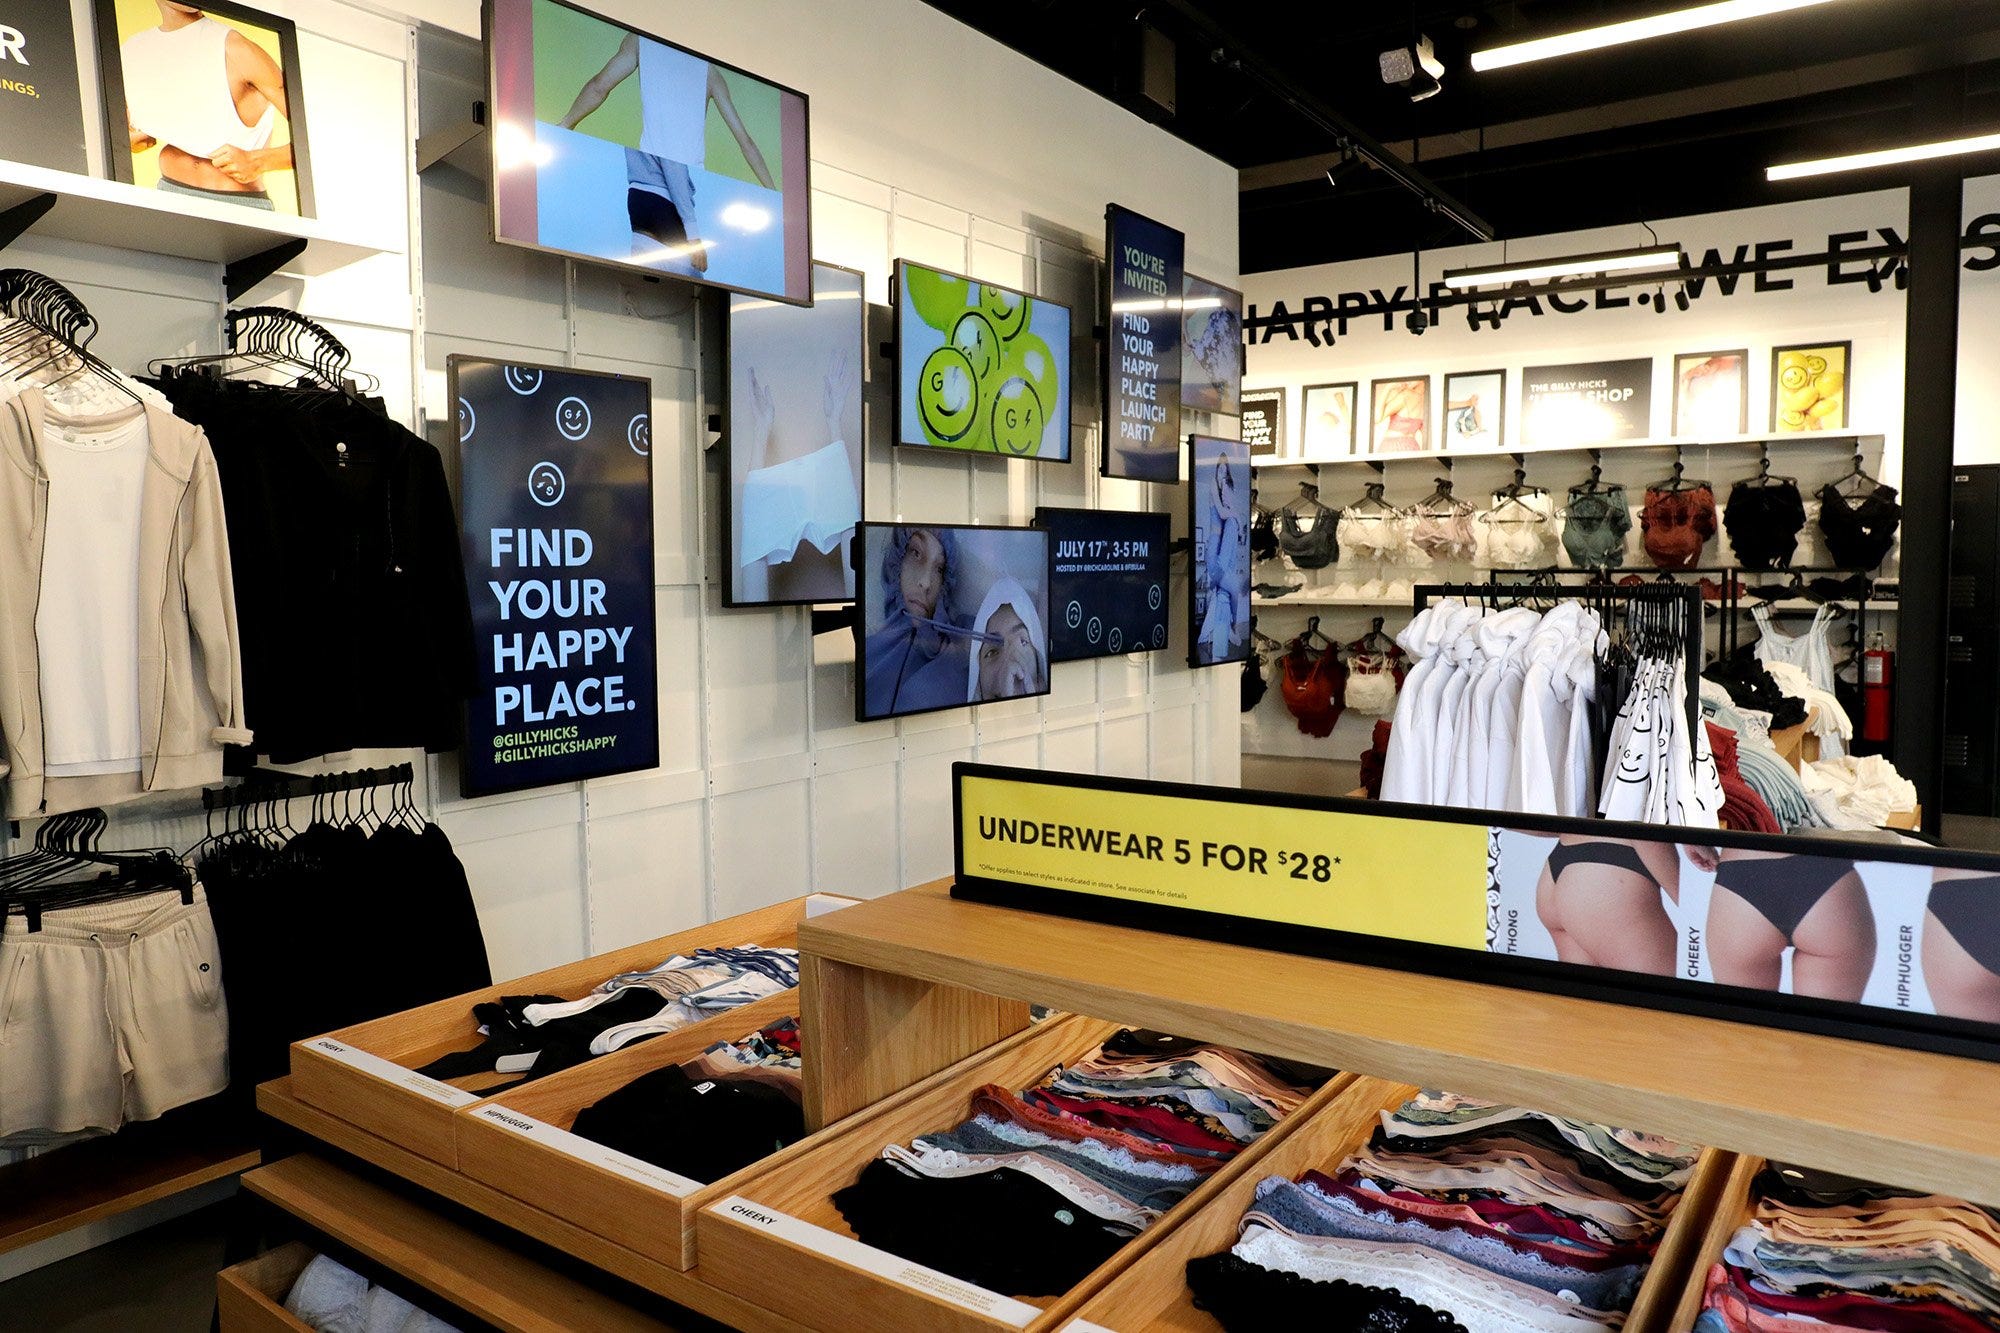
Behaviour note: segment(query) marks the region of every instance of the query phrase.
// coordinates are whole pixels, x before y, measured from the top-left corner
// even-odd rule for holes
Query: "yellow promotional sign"
[[[1134,902],[1476,950],[1487,948],[1488,829],[1480,825],[1418,822],[1408,819],[1066,785],[961,773],[958,784],[962,875]]]

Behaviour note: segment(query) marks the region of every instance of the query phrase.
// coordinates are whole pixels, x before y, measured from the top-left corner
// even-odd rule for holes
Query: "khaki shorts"
[[[109,1132],[128,1122],[150,1120],[179,1105],[219,1093],[228,1083],[227,1022],[216,936],[203,893],[197,887],[191,904],[172,891],[45,913],[38,932],[20,915],[8,916],[0,933],[0,1144],[16,1146],[79,1133]]]

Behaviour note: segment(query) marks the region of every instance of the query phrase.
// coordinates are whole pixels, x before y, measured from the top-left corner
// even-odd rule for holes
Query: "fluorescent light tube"
[[[1473,52],[1470,62],[1475,71],[1487,71],[1695,30],[1737,21],[1768,16],[1830,2],[1826,0],[1722,0],[1650,16]]]
[[[1442,278],[1446,286],[1455,289],[1608,273],[1653,270],[1679,270],[1683,256],[1683,247],[1676,245],[1617,251],[1446,271]]]
[[[2000,132],[1809,161],[1777,165],[1767,168],[1767,180],[1773,182],[1947,157],[2000,149]]]

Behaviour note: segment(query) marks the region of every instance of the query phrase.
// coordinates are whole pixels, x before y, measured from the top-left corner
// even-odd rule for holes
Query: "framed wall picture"
[[[723,599],[727,607],[849,602],[854,598],[853,537],[864,511],[865,485],[862,376],[866,367],[864,274],[844,267],[814,263],[814,304],[803,308],[757,296],[731,294],[727,330],[728,359],[723,482]]]
[[[1521,418],[1517,443],[1532,448],[1586,447],[1614,441],[1643,439],[1652,436],[1653,358],[1643,357],[1602,361],[1528,367],[1522,371]]]
[[[1849,421],[1847,383],[1851,368],[1851,342],[1842,342],[1773,348],[1771,429],[1782,434],[1847,429]]]
[[[1368,453],[1424,452],[1435,448],[1431,425],[1430,378],[1424,376],[1378,379],[1371,382],[1371,405]]]
[[[10,0],[0,8],[0,146],[0,154],[9,160],[79,174],[87,173],[86,135],[79,76],[79,56],[69,0]]]
[[[1728,351],[1686,353],[1675,356],[1671,434],[1675,437],[1714,437],[1748,432],[1748,349]]]
[[[1240,437],[1248,445],[1250,453],[1257,456],[1274,456],[1286,453],[1286,438],[1284,416],[1286,389],[1280,386],[1266,389],[1243,390],[1239,396],[1240,418]]]
[[[115,179],[167,193],[293,216],[314,216],[306,121],[295,24],[290,20],[222,0],[196,6],[159,0],[94,0],[109,163]]]
[[[1358,382],[1344,382],[1305,386],[1302,391],[1302,456],[1315,459],[1355,453],[1356,442],[1356,406]]]
[[[1507,372],[1503,370],[1449,373],[1444,379],[1444,407],[1438,447],[1442,449],[1479,448],[1501,449],[1504,441],[1505,399]]]

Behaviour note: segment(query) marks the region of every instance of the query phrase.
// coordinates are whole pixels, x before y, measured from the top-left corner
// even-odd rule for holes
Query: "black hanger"
[[[1796,484],[1796,478],[1784,475],[1771,474],[1768,444],[1760,447],[1760,468],[1757,476],[1737,483],[1739,487],[1751,487],[1762,488],[1785,484]]]
[[[1385,621],[1383,617],[1373,617],[1370,631],[1349,645],[1349,650],[1353,652],[1386,655],[1397,648],[1396,642],[1383,632]]]
[[[40,387],[47,388],[79,374],[89,374],[106,382],[141,406],[145,401],[117,370],[87,350],[100,326],[85,304],[60,282],[29,269],[0,269],[0,314],[10,316],[21,324],[4,345],[10,350],[42,341],[39,358],[15,369],[14,374],[21,379],[40,369],[74,358],[76,366]]]
[[[1462,511],[1463,503],[1453,495],[1453,483],[1449,477],[1436,478],[1436,488],[1432,494],[1417,502],[1409,512],[1417,516],[1451,517]],[[1433,507],[1442,505],[1442,510]]]
[[[1882,487],[1883,483],[1863,469],[1863,456],[1858,450],[1854,455],[1850,470],[1829,484],[1846,499],[1859,498]]]
[[[1649,489],[1670,492],[1682,492],[1711,487],[1707,480],[1690,480],[1684,477],[1684,461],[1681,454],[1681,449],[1677,448],[1671,476],[1653,484]]]

